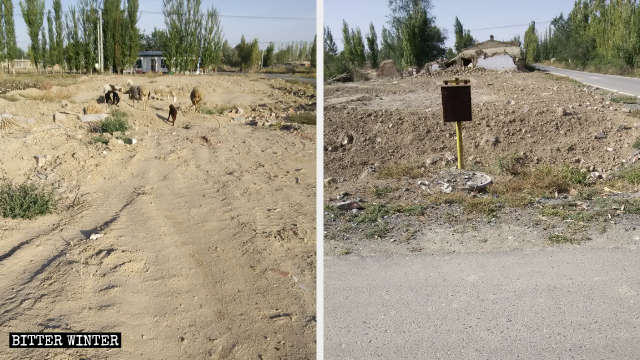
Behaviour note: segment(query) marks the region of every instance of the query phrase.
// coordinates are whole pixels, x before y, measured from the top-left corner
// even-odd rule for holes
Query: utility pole
[[[104,70],[104,64],[103,43],[103,30],[102,11],[99,10],[99,17],[98,38],[98,64],[99,68],[98,70],[101,74]]]

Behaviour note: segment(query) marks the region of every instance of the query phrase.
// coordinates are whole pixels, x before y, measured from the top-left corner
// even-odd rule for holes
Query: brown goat
[[[175,123],[177,115],[177,108],[172,104],[170,104],[169,107],[169,115],[167,119],[168,123],[171,119],[171,122],[172,126],[175,126]]]
[[[199,111],[200,107],[200,103],[201,103],[203,99],[202,94],[199,88],[195,86],[191,92],[190,97],[192,103],[192,107],[194,107],[195,111]]]

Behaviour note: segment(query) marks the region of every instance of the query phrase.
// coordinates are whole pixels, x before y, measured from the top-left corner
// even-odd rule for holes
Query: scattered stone
[[[341,143],[343,145],[347,145],[352,144],[354,139],[353,135],[349,134],[347,134],[342,138]]]
[[[93,233],[95,234],[91,234],[89,239],[92,240],[96,240],[103,237],[105,235],[101,233]]]
[[[258,124],[257,120],[253,119],[247,121],[243,124],[250,126],[257,126]]]
[[[364,179],[365,178],[371,174],[376,172],[376,167],[374,166],[367,166],[363,171],[360,176],[360,179]]]
[[[603,178],[602,174],[596,171],[594,171],[590,173],[591,178],[596,179],[601,179]]]
[[[355,200],[349,200],[351,201],[346,201],[338,203],[335,205],[337,209],[344,210],[360,209],[360,210],[365,208],[357,201]]]
[[[336,178],[330,177],[324,180],[325,187],[330,185],[335,184],[338,182]]]
[[[605,149],[609,152],[613,152],[614,149],[610,147],[608,147]]]
[[[352,194],[349,193],[347,192],[343,192],[341,193],[336,196],[336,200],[342,200],[348,196]]]
[[[604,132],[602,131],[600,132],[594,136],[594,138],[599,140],[604,139],[608,138],[607,137],[607,134]]]
[[[36,166],[39,167],[43,166],[47,161],[48,159],[48,155],[36,155],[34,157],[36,161]]]
[[[515,101],[510,99],[505,103],[508,105],[514,105],[515,103]]]

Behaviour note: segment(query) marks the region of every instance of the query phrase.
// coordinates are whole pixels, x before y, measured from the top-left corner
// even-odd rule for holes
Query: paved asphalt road
[[[439,256],[357,257],[325,257],[325,359],[628,359],[640,359],[640,250],[618,249],[582,249],[578,248]]]
[[[586,84],[612,91],[623,93],[627,95],[640,96],[640,78],[635,78],[612,75],[608,75],[571,70],[562,69],[544,65],[536,64],[535,67],[540,70],[560,75],[564,75]]]

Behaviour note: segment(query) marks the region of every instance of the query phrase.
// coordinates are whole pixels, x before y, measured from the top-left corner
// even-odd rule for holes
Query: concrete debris
[[[364,209],[364,208],[358,201],[354,200],[350,200],[348,201],[340,202],[335,205],[337,209],[344,210],[360,209],[359,210]]]

